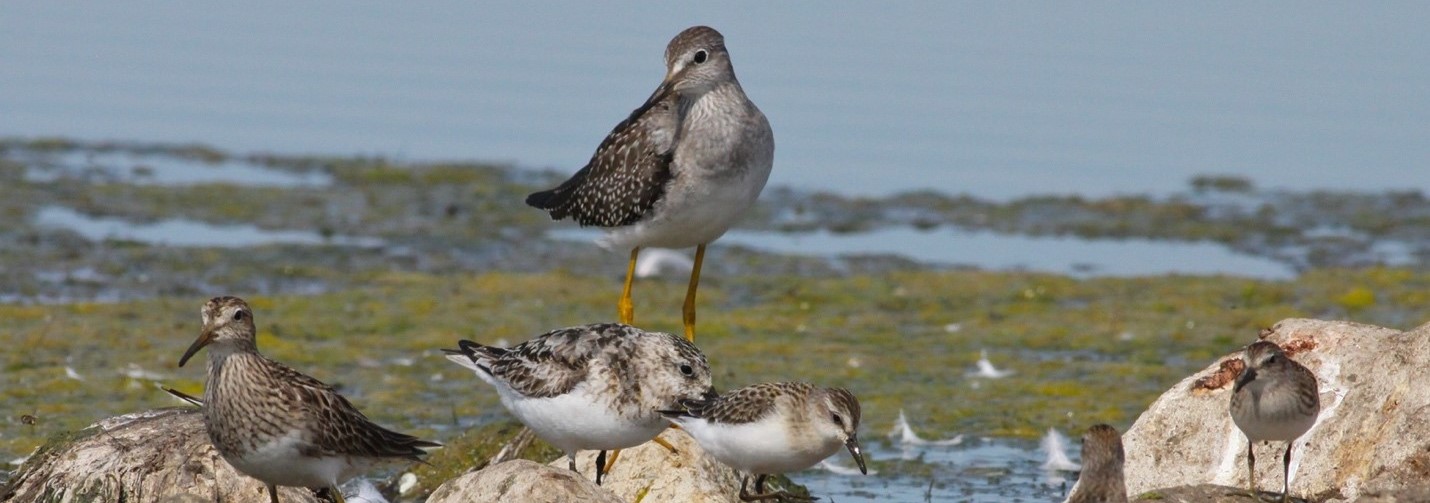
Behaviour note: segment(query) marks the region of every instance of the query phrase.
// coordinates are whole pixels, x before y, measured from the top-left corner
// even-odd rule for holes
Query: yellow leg
[[[618,303],[618,314],[620,323],[630,325],[634,323],[634,306],[631,298],[633,281],[635,277],[635,270],[640,248],[636,247],[631,250],[627,273],[621,297]]]
[[[617,459],[621,451],[619,450],[613,450],[608,458],[606,463],[602,470],[603,473],[609,474]],[[660,437],[656,437],[651,441],[666,448],[672,453],[678,453],[678,449]]]
[[[679,451],[671,444],[660,437],[656,437],[652,441],[664,447],[672,453],[678,453]]]
[[[618,449],[611,451],[611,455],[607,459],[605,465],[601,470],[604,473],[609,474],[616,462],[622,450]]]
[[[695,328],[696,314],[695,303],[699,281],[706,245],[701,243],[697,248],[686,297],[684,302],[683,311],[683,316],[685,335],[688,340],[693,342],[695,335]]]

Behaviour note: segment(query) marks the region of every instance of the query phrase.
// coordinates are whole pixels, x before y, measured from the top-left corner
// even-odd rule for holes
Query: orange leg
[[[683,316],[685,335],[688,340],[693,342],[695,335],[695,330],[696,312],[695,303],[703,259],[706,247],[704,243],[697,247],[693,266],[683,307]]]
[[[612,450],[610,456],[601,471],[608,474],[615,464],[621,450]],[[651,441],[666,448],[672,453],[678,453],[678,450],[672,445],[660,437],[656,437]]]
[[[640,248],[636,247],[631,250],[627,273],[621,297],[618,302],[618,310],[619,322],[625,324],[630,325],[634,323],[634,306],[631,298],[633,282],[635,277],[635,270]]]

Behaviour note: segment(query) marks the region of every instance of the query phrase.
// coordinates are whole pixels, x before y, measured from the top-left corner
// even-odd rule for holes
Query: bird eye
[[[693,58],[693,62],[697,64],[701,64],[707,61],[708,57],[707,51],[703,50],[699,50],[694,54]]]
[[[245,311],[239,310],[241,311],[237,311],[233,314],[232,319],[236,321],[240,321],[244,319],[245,315]]]
[[[680,371],[686,376],[693,376],[695,370],[690,365],[686,364],[682,364],[680,367]]]
[[[833,414],[832,419],[836,425],[843,427],[844,425],[842,418],[839,414]]]

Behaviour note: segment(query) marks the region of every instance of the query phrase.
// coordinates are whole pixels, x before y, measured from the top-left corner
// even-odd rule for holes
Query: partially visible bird
[[[729,466],[756,476],[753,495],[747,491],[748,474],[742,478],[739,496],[744,501],[771,499],[798,499],[785,491],[764,493],[764,482],[769,475],[808,469],[844,447],[853,455],[861,473],[868,474],[857,436],[861,412],[859,403],[852,393],[842,388],[824,388],[801,382],[756,384],[731,391],[710,399],[683,401],[680,408],[663,412],[670,421],[687,431],[707,453]]]
[[[1124,465],[1125,455],[1119,432],[1110,425],[1098,424],[1089,428],[1082,438],[1081,457],[1081,473],[1068,498],[1065,503],[1128,503],[1124,474]]]
[[[553,219],[571,218],[582,226],[601,226],[609,231],[598,243],[606,249],[630,250],[630,259],[618,311],[620,322],[634,324],[634,308],[630,295],[640,248],[697,248],[682,312],[686,339],[695,339],[695,300],[706,245],[722,236],[753,205],[766,183],[773,164],[774,140],[767,118],[746,96],[736,76],[721,33],[704,25],[685,29],[670,41],[665,52],[666,76],[650,97],[607,135],[586,165],[557,187],[528,195],[526,204],[548,211]]]
[[[1253,499],[1257,497],[1255,469],[1254,443],[1261,441],[1285,441],[1287,445],[1283,459],[1283,480],[1282,503],[1289,501],[1289,467],[1295,440],[1307,432],[1315,423],[1320,410],[1318,382],[1314,374],[1305,367],[1289,358],[1278,345],[1265,341],[1259,341],[1247,346],[1243,355],[1245,367],[1234,383],[1229,409],[1233,421],[1248,439],[1247,458],[1249,491]]]
[[[202,404],[206,432],[218,452],[235,469],[266,484],[271,503],[278,503],[277,486],[291,486],[330,490],[341,500],[337,485],[386,461],[420,461],[425,449],[441,445],[377,426],[330,386],[258,353],[253,309],[241,298],[224,296],[210,299],[201,310],[203,329],[197,340],[187,349],[177,364],[181,367],[202,348],[209,347],[207,377]]]

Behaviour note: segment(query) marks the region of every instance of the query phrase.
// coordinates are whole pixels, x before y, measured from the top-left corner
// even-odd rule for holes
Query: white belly
[[[629,226],[608,229],[608,234],[596,242],[602,247],[611,250],[627,250],[637,247],[672,248],[687,248],[712,242],[720,237],[742,218],[758,197],[769,174],[769,168],[749,170],[745,177],[731,183],[707,182],[675,183],[652,211],[652,216]]]
[[[1291,441],[1306,433],[1315,423],[1319,409],[1303,410],[1294,390],[1288,385],[1273,387],[1268,386],[1266,381],[1255,380],[1239,391],[1243,393],[1244,399],[1240,407],[1233,406],[1231,412],[1234,423],[1253,441]]]
[[[737,469],[757,474],[775,474],[799,471],[809,468],[837,452],[841,445],[838,441],[807,437],[797,441],[780,421],[768,420],[738,425],[713,425],[703,420],[686,419],[677,421],[701,446],[704,450],[720,461]]]
[[[505,392],[501,393],[503,403],[514,416],[541,438],[556,447],[568,453],[580,450],[612,450],[633,447],[651,440],[667,427],[667,423],[653,411],[644,417],[628,418],[618,414],[603,403],[598,403],[579,388],[568,394],[549,398],[528,398]]]
[[[1315,424],[1316,415],[1306,416],[1276,417],[1264,416],[1255,419],[1233,415],[1233,420],[1251,441],[1290,441],[1299,437],[1310,429]]]
[[[372,462],[363,458],[329,457],[314,458],[300,455],[300,445],[304,444],[295,431],[240,457],[224,455],[225,460],[241,472],[269,484],[280,486],[315,488],[334,487],[356,474],[367,469]]]

